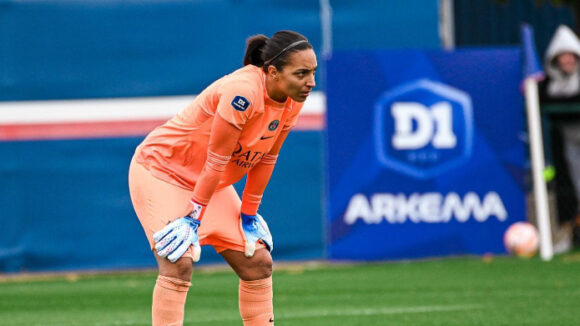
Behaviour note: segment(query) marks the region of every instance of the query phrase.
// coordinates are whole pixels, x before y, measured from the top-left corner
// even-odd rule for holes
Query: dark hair
[[[248,38],[246,42],[246,49],[243,61],[243,66],[250,64],[260,67],[267,71],[269,65],[275,66],[278,70],[282,70],[283,66],[287,64],[288,57],[291,53],[307,49],[312,49],[313,47],[304,36],[296,32],[284,30],[276,32],[270,39],[263,35],[256,35]]]

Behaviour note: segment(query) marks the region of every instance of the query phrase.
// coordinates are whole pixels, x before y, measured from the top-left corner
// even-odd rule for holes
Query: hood
[[[572,30],[568,26],[560,25],[554,34],[546,51],[544,63],[544,68],[549,76],[553,78],[561,74],[554,64],[554,58],[559,54],[566,52],[570,52],[576,54],[576,56],[580,58],[580,40]]]

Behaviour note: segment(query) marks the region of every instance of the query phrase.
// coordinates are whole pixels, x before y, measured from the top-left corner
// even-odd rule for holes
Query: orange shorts
[[[129,171],[129,185],[132,202],[136,213],[143,227],[152,250],[154,246],[153,234],[175,219],[182,217],[190,213],[192,209],[190,202],[193,192],[168,183],[156,178],[142,165],[138,163],[133,158]],[[239,220],[241,201],[234,187],[230,185],[215,192],[209,202],[202,220],[198,233],[201,245],[211,245],[219,253],[227,249],[244,252],[244,239]],[[192,257],[193,250],[191,246],[184,256]],[[264,244],[258,243],[256,248],[265,248]]]

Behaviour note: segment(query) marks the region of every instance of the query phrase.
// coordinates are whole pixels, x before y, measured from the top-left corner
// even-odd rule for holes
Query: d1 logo
[[[385,166],[405,174],[424,179],[433,177],[446,172],[464,163],[471,155],[473,139],[473,123],[471,98],[468,94],[460,90],[438,82],[422,79],[396,88],[383,94],[375,104],[375,144],[378,161]]]

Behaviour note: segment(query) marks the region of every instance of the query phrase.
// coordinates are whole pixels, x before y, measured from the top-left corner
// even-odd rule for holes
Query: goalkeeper
[[[137,148],[129,169],[129,184],[133,206],[146,234],[158,264],[159,273],[153,293],[152,313],[153,325],[182,325],[186,298],[190,285],[194,262],[200,260],[201,245],[212,245],[239,276],[239,309],[244,325],[273,325],[272,257],[273,241],[265,221],[257,212],[265,189],[273,171],[280,150],[287,135],[295,124],[304,102],[315,84],[314,76],[317,66],[315,53],[305,37],[292,31],[278,31],[271,39],[261,34],[248,38],[242,68],[213,82],[187,107],[163,125],[153,130]],[[232,185],[248,174],[241,200]]]

